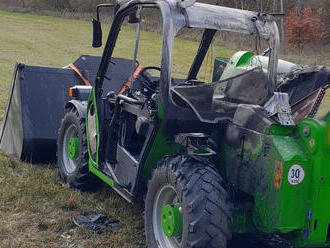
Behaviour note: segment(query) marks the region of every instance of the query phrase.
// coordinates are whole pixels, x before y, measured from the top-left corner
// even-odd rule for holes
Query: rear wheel
[[[62,121],[57,142],[57,165],[59,169],[60,176],[64,182],[68,183],[70,187],[85,190],[95,190],[99,185],[99,180],[89,172],[88,165],[88,156],[85,121],[74,108],[65,115]]]
[[[228,224],[229,211],[227,206],[228,202],[228,197],[226,192],[222,185],[222,179],[212,165],[207,162],[197,160],[188,156],[177,155],[165,158],[154,171],[151,179],[148,185],[148,191],[145,204],[145,223],[147,242],[148,247],[170,248],[193,247],[218,247],[225,248],[227,241],[231,236]]]

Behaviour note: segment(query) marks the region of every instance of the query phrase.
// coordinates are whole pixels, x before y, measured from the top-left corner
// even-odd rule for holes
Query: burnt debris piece
[[[79,227],[86,228],[93,232],[100,234],[106,231],[117,231],[119,228],[119,221],[115,219],[111,218],[109,218],[105,215],[101,214],[84,214],[80,215],[72,216],[72,220],[75,225]]]

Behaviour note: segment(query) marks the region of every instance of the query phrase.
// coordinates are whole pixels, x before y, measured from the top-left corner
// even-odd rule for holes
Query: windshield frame
[[[164,105],[170,101],[171,75],[173,60],[173,48],[174,38],[179,31],[185,27],[192,27],[204,29],[213,29],[219,31],[228,31],[251,35],[254,34],[267,41],[271,50],[269,55],[268,76],[269,80],[272,81],[272,92],[274,91],[276,82],[276,75],[278,63],[279,32],[274,18],[270,15],[262,14],[255,12],[224,7],[201,3],[195,3],[191,6],[186,8],[179,7],[177,0],[129,0],[121,2],[108,36],[107,42],[104,50],[97,77],[95,83],[96,92],[101,91],[104,79],[116,41],[124,17],[138,5],[146,5],[158,7],[161,11],[163,22],[163,33],[161,70],[160,87],[160,93],[161,99]]]

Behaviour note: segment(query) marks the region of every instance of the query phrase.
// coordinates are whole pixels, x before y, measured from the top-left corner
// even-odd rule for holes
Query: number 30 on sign
[[[304,168],[303,170],[302,166],[296,164],[291,166],[288,172],[288,181],[290,185],[297,185],[303,182],[305,175]]]

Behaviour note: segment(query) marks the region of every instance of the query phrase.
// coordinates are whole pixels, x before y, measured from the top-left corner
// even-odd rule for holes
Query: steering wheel
[[[154,93],[158,92],[157,91],[158,83],[158,81],[153,81],[149,73],[148,75],[147,72],[149,70],[155,70],[161,72],[161,69],[159,67],[151,66],[147,66],[149,67],[145,67],[140,71],[139,76],[141,76],[142,80],[140,80],[144,87],[146,87],[146,88]]]

